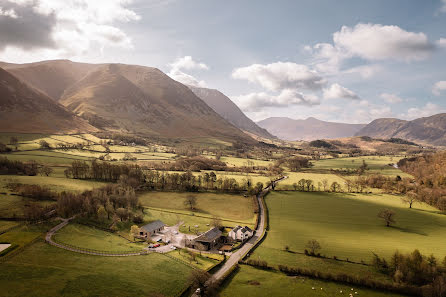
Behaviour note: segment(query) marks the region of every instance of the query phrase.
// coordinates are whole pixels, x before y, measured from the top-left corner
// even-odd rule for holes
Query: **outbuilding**
[[[148,236],[152,236],[162,231],[166,225],[161,221],[159,219],[141,227],[140,230],[140,236],[146,237]]]

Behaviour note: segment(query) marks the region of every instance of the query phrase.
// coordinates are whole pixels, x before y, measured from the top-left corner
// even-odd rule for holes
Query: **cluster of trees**
[[[21,195],[22,196],[42,201],[43,200],[56,200],[57,198],[57,193],[51,191],[49,187],[32,184],[28,185],[28,184],[13,183],[9,183],[8,186],[11,190]]]
[[[90,218],[95,218],[99,220],[109,220],[113,218],[123,221],[131,219],[136,222],[141,222],[143,218],[139,215],[136,215],[136,211],[142,208],[135,193],[134,189],[128,186],[119,183],[117,184],[109,184],[103,187],[89,191],[85,191],[81,193],[63,192],[57,195],[57,201],[56,208],[57,212],[60,216],[67,217],[78,214],[82,214]]]
[[[223,171],[227,170],[227,166],[225,162],[200,156],[196,156],[194,157],[187,157],[178,159],[174,162],[166,163],[155,163],[151,164],[151,167],[157,170],[184,171],[191,171],[210,170]]]
[[[296,156],[295,156],[286,160],[285,163],[289,170],[294,172],[298,171],[302,168],[308,168],[312,166],[312,164],[307,158]]]
[[[419,250],[415,250],[411,253],[407,254],[403,254],[397,251],[392,256],[389,262],[375,254],[372,262],[374,267],[381,272],[393,277],[394,281],[398,283],[412,285],[424,288],[423,296],[445,296],[446,292],[446,256],[440,265],[434,255],[426,256],[422,255]]]
[[[134,164],[112,164],[108,162],[101,162],[95,160],[91,162],[91,165],[84,161],[76,161],[72,162],[72,166],[64,171],[66,178],[85,179],[91,179],[103,181],[114,182],[118,181],[121,176],[125,176],[134,183],[137,184],[144,182],[144,174],[142,169],[138,165]]]
[[[31,161],[26,163],[25,162],[9,160],[8,158],[4,157],[0,157],[0,174],[18,175],[22,175],[35,176],[39,171],[39,166],[35,161]]]
[[[238,192],[248,190],[250,194],[255,194],[263,189],[263,183],[259,183],[253,185],[249,178],[240,183],[235,178],[219,177],[213,172],[206,172],[196,176],[189,171],[182,173],[172,173],[161,171],[152,170],[145,173],[145,186],[152,190],[170,190],[195,192],[201,190],[213,190],[225,192]]]
[[[0,142],[0,153],[11,152],[12,150],[11,148],[7,146],[3,143]]]

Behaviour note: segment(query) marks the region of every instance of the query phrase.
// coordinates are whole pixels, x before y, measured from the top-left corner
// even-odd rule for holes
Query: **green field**
[[[199,269],[207,271],[222,261],[223,261],[223,256],[221,255],[211,255],[209,256],[213,256],[213,258],[209,257],[205,254],[200,255],[196,255],[195,260],[195,261],[190,257],[188,253],[183,250],[178,249],[168,253],[168,255],[190,264]]]
[[[78,247],[100,251],[104,251],[116,253],[121,252],[140,251],[146,246],[142,244],[132,243],[125,239],[115,234],[98,229],[78,224],[71,223],[61,229],[55,234],[54,239],[58,242]]]
[[[431,207],[424,205],[416,204],[414,209],[410,209],[402,203],[399,197],[388,195],[339,194],[315,192],[311,193],[301,192],[273,192],[267,196],[266,201],[268,207],[270,228],[266,239],[254,253],[254,257],[259,257],[274,265],[285,264],[292,266],[299,266],[300,257],[309,258],[282,251],[287,244],[291,251],[303,252],[308,240],[315,239],[319,241],[322,247],[321,254],[356,261],[370,262],[373,252],[388,258],[397,248],[402,252],[410,252],[417,248],[424,254],[428,255],[432,253],[442,259],[445,255],[444,247],[446,243],[446,216],[439,214]],[[378,212],[386,208],[393,209],[396,213],[396,224],[391,227],[386,227],[383,221],[377,217]]]
[[[0,264],[0,287],[1,295],[6,297],[19,296],[39,297],[52,296],[170,296],[176,296],[187,284],[188,277],[191,272],[191,268],[165,256],[155,253],[144,256],[118,257],[106,257],[86,255],[75,253],[54,247],[39,241],[15,256]]]
[[[239,195],[210,193],[190,193],[168,192],[149,192],[139,196],[139,199],[143,206],[151,207],[161,209],[174,210],[191,213],[190,209],[184,204],[187,196],[192,195],[197,198],[197,204],[194,213],[211,217],[214,216],[224,219],[255,224],[254,204],[252,198],[247,198],[239,194]]]
[[[234,277],[229,280],[224,287],[220,295],[222,297],[264,297],[274,296],[281,297],[286,297],[290,296],[303,297],[338,296],[344,296],[348,297],[351,292],[354,295],[370,297],[396,297],[401,295],[392,294],[388,293],[375,291],[367,289],[349,286],[332,282],[323,281],[302,277],[289,277],[282,273],[262,270],[245,265],[241,265],[240,269]]]
[[[8,221],[0,220],[0,232],[3,232],[8,229],[16,226],[19,225],[19,222],[13,221]]]
[[[369,169],[367,172],[369,174],[376,173],[374,174],[393,175],[400,175],[401,177],[410,176],[400,170],[388,165],[393,164],[398,162],[403,156],[399,157],[395,156],[364,156],[362,157],[351,157],[341,158],[327,159],[312,161],[313,165],[312,170],[329,170],[333,169],[335,170],[356,169],[360,167],[363,163],[363,159],[367,164]]]
[[[221,156],[220,161],[226,162],[229,167],[234,166],[232,167],[252,166],[248,164],[252,162],[254,166],[264,166],[266,167],[273,163],[272,161],[268,161],[252,159],[233,157],[222,157]]]
[[[288,177],[280,182],[277,186],[276,190],[287,189],[293,189],[293,184],[296,183],[296,184],[302,179],[308,179],[313,180],[314,188],[319,191],[323,191],[323,186],[321,185],[319,190],[318,183],[324,180],[328,180],[328,188],[334,182],[338,182],[341,186],[345,186],[344,185],[345,180],[341,177],[337,175],[333,174],[308,173],[307,173],[299,172],[287,172],[283,174]]]

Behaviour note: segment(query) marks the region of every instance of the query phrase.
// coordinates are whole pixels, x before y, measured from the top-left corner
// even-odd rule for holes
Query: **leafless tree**
[[[386,224],[387,228],[388,227],[393,223],[395,223],[394,216],[396,215],[394,211],[389,209],[383,209],[385,210],[381,210],[378,214],[378,217],[384,220]]]

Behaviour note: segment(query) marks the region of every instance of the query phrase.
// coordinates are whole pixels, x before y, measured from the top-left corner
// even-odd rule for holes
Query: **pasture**
[[[438,213],[430,206],[417,204],[411,209],[401,201],[400,197],[381,194],[339,194],[315,192],[274,192],[265,197],[269,213],[269,220],[270,228],[266,239],[254,254],[255,258],[259,257],[274,265],[283,264],[293,266],[300,261],[296,255],[284,251],[284,247],[288,245],[291,251],[303,252],[307,241],[313,239],[318,240],[322,248],[320,253],[329,257],[335,256],[341,259],[370,262],[372,256],[372,252],[388,258],[398,248],[400,252],[410,252],[417,248],[425,255],[433,254],[438,258],[442,259],[446,254],[444,247],[446,243],[446,216]],[[386,227],[384,221],[377,217],[378,212],[386,208],[394,210],[396,223],[391,227]],[[301,256],[309,259],[311,257]]]
[[[210,218],[214,216],[223,219],[254,224],[255,223],[254,202],[252,198],[247,198],[240,194],[199,193],[164,192],[149,192],[140,195],[139,200],[143,206],[160,209],[173,210],[189,214],[193,213],[206,216]],[[195,196],[197,201],[195,210],[191,211],[185,203],[186,199],[189,195]]]
[[[0,275],[0,290],[5,297],[22,296],[116,296],[162,296],[176,296],[187,284],[192,268],[167,257],[156,253],[143,256],[117,257],[107,257],[84,255],[68,251],[51,246],[43,242],[37,242],[1,264]]]
[[[367,174],[398,175],[402,177],[410,176],[400,170],[388,165],[391,164],[395,164],[401,159],[405,156],[363,156],[361,157],[351,157],[339,158],[325,159],[314,161],[312,160],[313,166],[310,170],[320,171],[331,170],[345,170],[358,169],[362,165],[364,160],[367,163],[369,170],[366,171]]]
[[[79,224],[70,223],[55,234],[54,239],[60,243],[78,247],[100,251],[104,251],[116,253],[120,252],[141,251],[146,245],[136,243],[132,243],[116,234]]]
[[[277,186],[276,190],[287,189],[293,189],[293,184],[296,183],[296,184],[302,179],[308,179],[313,180],[313,184],[316,190],[320,191],[324,190],[322,184],[319,188],[318,182],[322,183],[326,179],[328,183],[328,188],[334,182],[338,182],[343,187],[345,180],[340,176],[333,174],[310,173],[296,172],[287,172],[283,174],[289,177],[280,182]]]
[[[355,296],[357,291],[358,296],[375,297],[397,297],[402,295],[393,294],[340,284],[339,283],[317,280],[304,277],[290,277],[280,272],[268,271],[258,269],[245,265],[241,265],[239,270],[225,285],[220,294],[221,297],[251,297],[249,296],[264,297],[274,296],[281,297],[288,297],[292,296],[301,297],[343,296],[348,297],[351,293]]]

